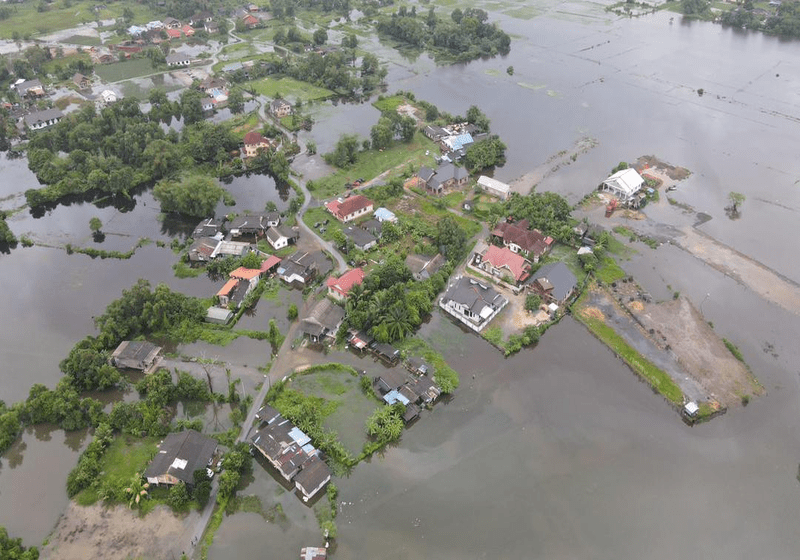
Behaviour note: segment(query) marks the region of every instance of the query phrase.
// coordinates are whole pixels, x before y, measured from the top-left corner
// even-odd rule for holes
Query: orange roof
[[[195,34],[195,30],[188,24],[183,26],[182,30],[184,34],[188,36],[193,35]]]
[[[174,29],[167,29],[166,32],[170,38],[180,38],[182,33],[178,30]]]
[[[240,267],[230,273],[230,278],[236,278],[246,280],[250,280],[257,277],[261,274],[261,269],[251,269]]]
[[[356,268],[348,271],[338,278],[329,277],[326,282],[327,286],[342,294],[346,298],[353,286],[362,284],[365,274],[361,268]]]
[[[262,262],[260,269],[262,273],[270,270],[283,260],[279,258],[274,255],[270,255],[266,260]]]
[[[500,248],[493,245],[487,249],[483,255],[483,260],[490,263],[496,268],[507,267],[515,279],[514,280],[518,282],[522,280],[528,275],[530,268],[526,260],[522,256],[515,253],[506,247]]]
[[[232,277],[218,292],[216,295],[221,296],[227,295],[237,287],[239,280]]]
[[[244,145],[259,145],[264,143],[269,144],[268,140],[258,132],[248,132],[244,137]]]

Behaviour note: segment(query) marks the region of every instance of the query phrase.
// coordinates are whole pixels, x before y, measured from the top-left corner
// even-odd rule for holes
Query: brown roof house
[[[307,335],[312,342],[321,342],[326,337],[335,338],[338,331],[344,320],[345,314],[345,310],[327,298],[321,300],[313,307],[308,316],[301,321],[300,326],[300,330],[303,334]]]
[[[518,222],[508,221],[498,223],[491,234],[501,240],[504,246],[509,248],[512,252],[521,254],[536,263],[544,255],[551,249],[554,241],[552,237],[546,236],[536,229],[529,229],[529,221],[525,219]]]
[[[115,350],[112,354],[109,359],[110,364],[118,368],[123,368],[136,369],[142,371],[147,374],[152,373],[158,366],[161,360],[159,355],[162,348],[145,341],[123,341]]]
[[[375,204],[369,199],[362,195],[355,195],[344,199],[338,199],[328,202],[326,205],[327,210],[337,219],[342,222],[348,222],[368,214],[372,212]]]

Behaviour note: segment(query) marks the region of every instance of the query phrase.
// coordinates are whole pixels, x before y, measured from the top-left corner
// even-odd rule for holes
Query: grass
[[[95,73],[104,81],[111,83],[147,75],[159,72],[159,69],[153,67],[151,61],[146,58],[141,58],[110,64],[100,65],[95,68]]]
[[[743,356],[741,352],[737,346],[732,342],[724,338],[723,337],[723,342],[727,348],[730,352],[736,359],[744,364],[746,364]]]
[[[501,329],[497,326],[493,326],[485,329],[482,334],[483,338],[493,345],[497,347],[503,347],[503,334]]]
[[[323,207],[315,207],[307,210],[303,216],[303,220],[312,230],[315,223],[323,223],[326,219],[330,222],[325,226],[326,230],[324,233],[319,233],[318,228],[316,231],[322,238],[328,241],[332,241],[334,232],[343,228],[343,224],[337,220]]]
[[[679,406],[683,404],[684,398],[683,392],[667,373],[657,367],[633,348],[618,334],[612,328],[596,317],[590,316],[583,312],[582,304],[586,297],[585,293],[577,303],[578,312],[574,315],[600,340],[612,350],[639,376],[643,379],[655,390],[671,402]]]
[[[409,163],[415,171],[421,164],[431,164],[431,157],[425,153],[435,148],[434,143],[418,131],[410,143],[396,143],[389,148],[382,151],[371,150],[358,153],[358,159],[354,165],[348,168],[339,170],[334,173],[314,182],[314,188],[313,195],[318,199],[330,198],[341,193],[346,190],[345,184],[363,178],[368,181],[389,170]]]
[[[595,277],[600,281],[607,284],[620,280],[627,275],[610,255],[606,255],[599,261],[599,265],[595,273]]]
[[[395,113],[400,106],[407,102],[406,101],[405,97],[400,95],[393,95],[395,96],[386,97],[376,100],[372,105],[382,112]]]
[[[106,4],[107,8],[95,13],[93,7],[98,3],[92,0],[83,0],[72,3],[69,8],[64,7],[63,2],[55,2],[49,5],[49,9],[43,13],[36,10],[37,2],[26,2],[13,5],[14,14],[9,18],[0,22],[0,38],[11,39],[15,31],[21,36],[49,33],[60,30],[67,29],[100,19],[114,19],[121,16],[125,6],[133,10],[135,16],[134,21],[148,22],[149,9],[146,5],[128,2],[110,3]]]
[[[295,102],[299,99],[304,102],[322,100],[333,96],[334,92],[324,88],[318,87],[306,82],[299,81],[289,77],[284,77],[276,79],[269,77],[253,82],[249,85],[258,93],[267,97],[274,98],[279,95],[288,100]]]
[[[194,278],[199,276],[205,272],[205,269],[201,267],[193,267],[189,266],[186,262],[181,259],[173,265],[173,269],[175,274],[175,277],[180,278]]]
[[[161,438],[154,437],[142,438],[137,438],[127,435],[120,435],[114,439],[106,451],[101,461],[101,473],[97,484],[85,489],[76,495],[75,499],[80,505],[87,506],[93,504],[100,499],[99,490],[107,484],[118,486],[129,481],[138,473],[142,474],[157,450],[158,444]]]

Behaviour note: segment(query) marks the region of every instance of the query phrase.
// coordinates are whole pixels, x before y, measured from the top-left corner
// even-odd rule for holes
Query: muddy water
[[[346,505],[340,518],[339,557],[453,558],[460,557],[671,558],[693,552],[715,557],[795,558],[800,547],[794,521],[798,516],[797,486],[799,321],[677,249],[668,246],[623,263],[656,298],[678,290],[692,298],[726,338],[736,341],[769,394],[713,423],[689,429],[678,421],[673,411],[570,319],[548,332],[538,347],[506,361],[474,336],[466,336],[438,316],[422,331],[464,376],[455,400],[423,417],[387,455],[357,468],[350,478],[337,481]],[[516,39],[509,57],[437,69],[426,56],[392,59],[389,88],[409,90],[452,113],[464,113],[470,104],[481,106],[509,147],[507,164],[495,173],[502,180],[513,180],[585,136],[599,144],[541,183],[575,201],[601,181],[616,162],[651,153],[694,172],[672,196],[712,215],[703,230],[793,279],[800,280],[793,232],[800,196],[794,184],[800,173],[796,150],[800,45],[702,23],[687,25],[665,13],[635,20],[612,21],[596,8],[577,7],[588,15],[502,21]],[[215,285],[204,278],[177,280],[172,275],[173,252],[150,244],[128,261],[95,260],[49,248],[18,249],[0,257],[0,283],[12,297],[2,298],[0,337],[0,396],[8,403],[24,398],[33,382],[56,383],[58,364],[75,342],[92,331],[91,319],[139,277],[165,282],[187,294],[208,295]],[[0,472],[0,523],[32,545],[41,542],[66,502],[63,483],[81,445],[65,445],[63,434],[42,442],[29,433],[3,457]],[[97,214],[108,225],[107,247],[126,249],[140,236],[166,240],[186,234],[186,225],[159,222],[156,204],[144,194],[126,211],[81,205],[57,208],[37,221],[24,212],[11,219],[12,230],[56,242],[89,243],[88,218]],[[291,528],[269,525],[249,513],[226,519],[212,548],[212,557],[248,556],[269,549],[284,558],[317,537],[312,513],[291,496]],[[378,112],[366,104],[319,111],[312,136],[323,153],[343,131],[367,135]],[[37,185],[23,162],[1,161],[0,199]],[[273,189],[257,176],[241,187],[229,185],[239,210],[262,208]],[[240,339],[218,352],[260,366],[264,344]],[[730,189],[747,195],[742,219],[730,222],[721,212]],[[246,492],[275,492],[276,483],[264,473],[255,475]],[[18,207],[19,196],[2,202],[2,208]],[[33,508],[28,496],[46,492]]]

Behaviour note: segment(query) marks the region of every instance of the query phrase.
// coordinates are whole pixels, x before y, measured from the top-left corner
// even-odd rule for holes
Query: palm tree
[[[143,482],[142,476],[136,472],[131,481],[130,486],[125,489],[127,495],[129,500],[129,508],[139,507],[141,505],[141,501],[147,497],[148,493],[149,483]]]
[[[399,302],[389,308],[383,317],[381,324],[385,326],[389,341],[398,340],[403,338],[412,331],[414,326],[412,322],[412,318],[408,308]]]

